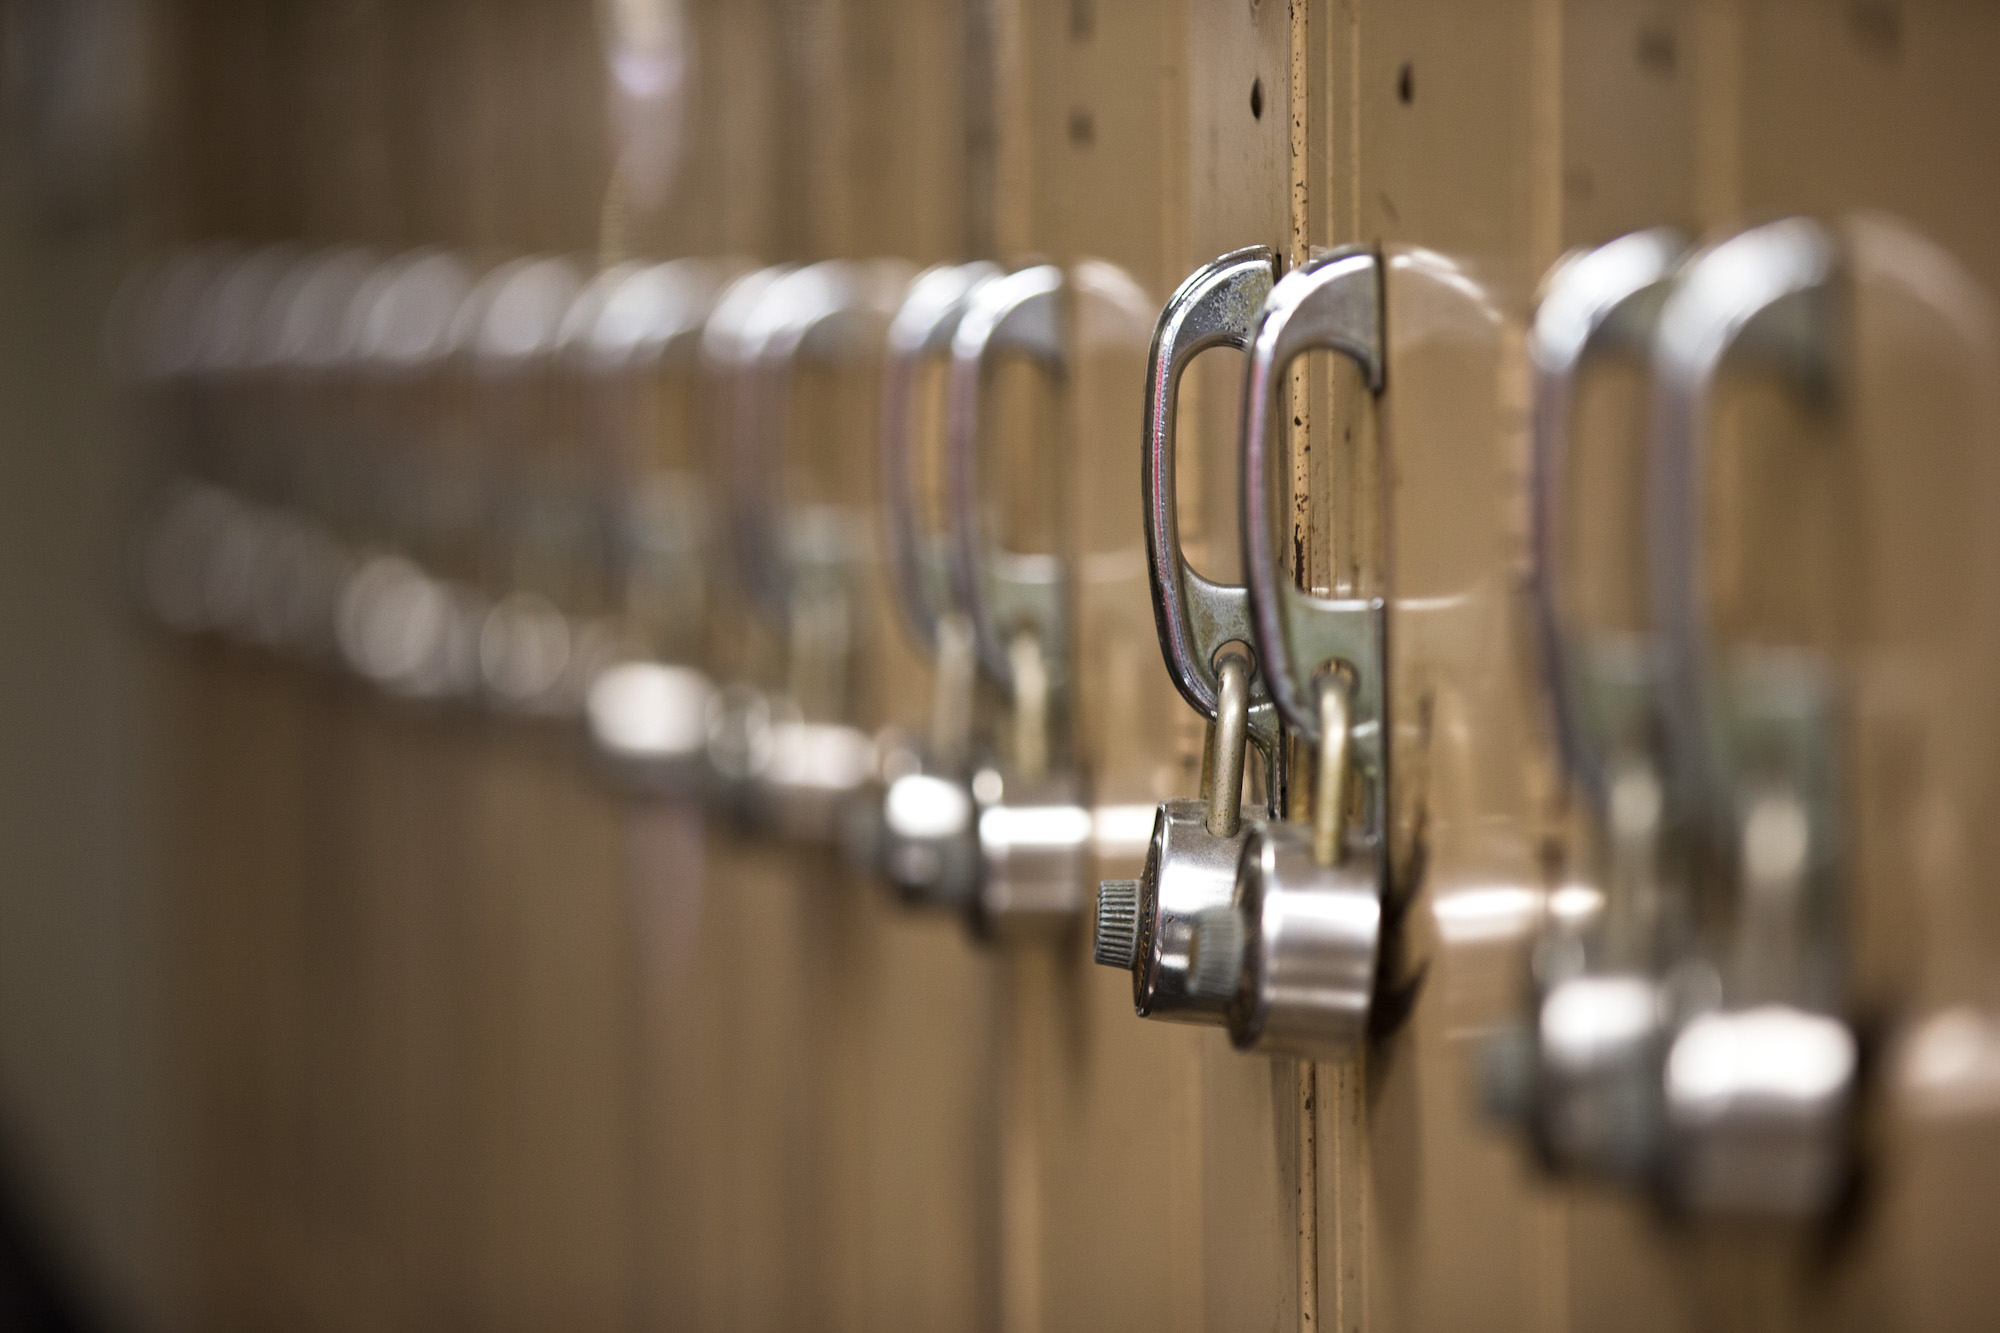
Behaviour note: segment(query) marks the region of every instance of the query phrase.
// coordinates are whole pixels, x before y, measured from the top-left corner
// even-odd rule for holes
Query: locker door
[[[986,961],[964,940],[957,921],[895,912],[879,884],[846,870],[838,844],[788,846],[711,817],[695,844],[698,809],[632,808],[635,889],[654,906],[639,926],[648,955],[648,1062],[655,1099],[643,1129],[659,1150],[657,1249],[668,1265],[651,1304],[655,1321],[699,1327],[977,1327],[991,1309],[990,1079]],[[711,230],[727,246],[765,237],[757,262],[897,259],[922,263],[964,257],[969,238],[963,98],[964,31],[952,13],[931,5],[709,5],[697,11],[703,85],[740,100],[729,130],[762,164],[749,174],[722,144],[703,145],[732,177],[748,177],[743,215]],[[782,466],[761,479],[768,503],[873,501],[879,361],[868,356],[835,372],[798,375]],[[923,722],[928,683],[896,623],[878,553],[853,622],[853,710],[838,721],[913,731]],[[685,885],[690,855],[701,858],[698,900],[668,902]],[[712,417],[694,452],[714,455],[724,442]],[[715,590],[729,615],[742,590],[724,580]],[[715,477],[727,476],[726,459],[709,457]]]
[[[1311,237],[1377,246],[1385,264],[1386,388],[1372,405],[1345,371],[1313,386],[1306,580],[1323,587],[1373,590],[1388,596],[1391,906],[1377,1002],[1385,1029],[1355,1067],[1321,1071],[1320,1261],[1323,1320],[1339,1328],[1522,1328],[1552,1326],[1561,1314],[1560,1208],[1537,1191],[1520,1152],[1478,1120],[1478,1034],[1513,1002],[1525,933],[1540,911],[1545,830],[1536,798],[1547,768],[1533,668],[1518,609],[1524,451],[1523,299],[1557,247],[1546,205],[1556,124],[1543,102],[1555,74],[1545,32],[1553,18],[1536,6],[1440,6],[1421,11],[1379,6],[1313,12],[1306,37],[1315,85],[1308,121],[1328,144],[1307,173]]]
[[[1992,304],[2000,271],[1986,217],[1993,203],[1991,174],[1952,169],[1948,159],[1994,111],[1985,68],[2000,36],[1990,15],[1943,5],[1861,6],[1837,13],[1779,5],[1728,7],[1710,18],[1702,51],[1712,73],[1701,91],[1715,121],[1697,166],[1702,220],[1804,213],[1852,220],[1852,408],[1832,446],[1777,473],[1770,453],[1733,456],[1740,521],[1718,504],[1710,514],[1760,534],[1731,552],[1716,533],[1717,615],[1746,638],[1767,632],[1789,609],[1775,606],[1754,562],[1783,569],[1803,601],[1826,598],[1844,615],[1839,651],[1851,691],[1852,815],[1856,840],[1848,923],[1853,985],[1866,1009],[1885,1014],[1879,1128],[1864,1159],[1871,1195],[1847,1237],[1847,1271],[1815,1290],[1794,1251],[1763,1255],[1765,1307],[1795,1326],[1977,1327],[1991,1301],[1990,1274],[1960,1246],[1994,1158],[1993,1104],[1980,1074],[1991,1007],[1992,900],[1978,869],[1990,836],[1982,811],[1993,749],[1983,697],[1962,692],[1960,671],[1990,672],[1986,539],[1991,509],[1994,425],[1986,396],[1995,356]],[[1851,551],[1846,584],[1833,593],[1787,563],[1803,549]],[[1841,82],[1872,108],[1865,117],[1831,89]],[[1807,525],[1838,525],[1831,539]]]
[[[1134,1019],[1129,976],[1090,966],[1084,938],[1054,953],[1010,956],[1005,1112],[1014,1128],[1002,1159],[1012,1212],[1003,1243],[1007,1327],[1090,1328],[1142,1323],[1171,1328],[1281,1328],[1301,1321],[1300,1256],[1312,1242],[1299,1210],[1302,1110],[1314,1094],[1295,1063],[1236,1055],[1221,1032]],[[1027,126],[1024,237],[1013,244],[1116,265],[1157,306],[1195,264],[1247,244],[1287,245],[1289,27],[1280,5],[1153,7],[1101,1],[1021,6],[1021,123]],[[1069,422],[1076,441],[1067,519],[1075,562],[1079,725],[1099,819],[1097,873],[1110,879],[1138,874],[1155,803],[1200,790],[1204,728],[1167,679],[1150,610],[1137,475],[1143,346],[1094,355],[1077,367]],[[1215,352],[1183,392],[1183,522],[1198,563],[1226,576],[1234,562],[1234,421],[1240,358]]]

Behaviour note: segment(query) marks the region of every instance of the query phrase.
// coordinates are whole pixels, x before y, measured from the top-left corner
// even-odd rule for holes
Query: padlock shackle
[[[1217,667],[1217,707],[1213,720],[1211,773],[1206,829],[1217,838],[1234,838],[1241,828],[1241,798],[1250,728],[1252,664],[1247,653],[1233,648],[1221,654]]]
[[[933,266],[913,280],[887,330],[880,425],[882,509],[893,579],[907,629],[928,655],[937,656],[941,619],[956,610],[947,563],[946,534],[924,534],[919,518],[915,476],[913,400],[924,360],[950,351],[951,341],[971,295],[979,285],[1000,275],[1000,266],[988,261]]]
[[[1320,722],[1314,795],[1313,852],[1316,863],[1330,868],[1342,861],[1351,764],[1350,749],[1352,725],[1350,680],[1342,672],[1330,672],[1318,678],[1316,703]]]
[[[1563,616],[1561,557],[1566,476],[1576,384],[1585,365],[1612,350],[1646,355],[1670,277],[1687,245],[1682,235],[1668,227],[1632,233],[1595,248],[1570,252],[1549,272],[1539,293],[1528,348],[1534,379],[1530,465],[1530,589],[1545,687],[1560,759],[1570,780],[1577,782],[1601,810],[1606,798],[1605,756],[1591,738],[1581,695],[1576,647]]]
[[[1259,313],[1277,278],[1277,253],[1269,246],[1256,246],[1233,251],[1195,270],[1170,297],[1155,327],[1149,358],[1142,464],[1149,579],[1158,637],[1170,676],[1188,704],[1210,722],[1218,719],[1220,678],[1215,656],[1226,643],[1254,643],[1247,587],[1209,582],[1189,565],[1181,549],[1178,523],[1176,464],[1178,391],[1185,371],[1202,351],[1217,347],[1246,349]],[[1269,694],[1253,672],[1250,684],[1254,699],[1267,699]]]

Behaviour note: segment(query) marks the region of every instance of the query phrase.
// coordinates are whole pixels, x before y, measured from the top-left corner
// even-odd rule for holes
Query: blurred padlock
[[[918,426],[926,366],[948,351],[971,294],[1001,272],[996,264],[976,262],[931,268],[914,280],[888,330],[881,420],[882,510],[905,627],[934,664],[930,729],[924,745],[909,749],[896,772],[885,772],[879,824],[873,839],[874,861],[902,899],[915,905],[964,911],[972,902],[981,873],[971,776],[977,666],[971,624],[952,598],[946,534],[925,532],[918,494]]]

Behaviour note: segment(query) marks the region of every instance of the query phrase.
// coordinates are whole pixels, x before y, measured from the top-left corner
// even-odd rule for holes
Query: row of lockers
[[[1975,145],[1998,117],[1978,68],[2000,28],[1951,5],[856,3],[167,8],[159,253],[126,284],[107,321],[141,491],[119,560],[122,589],[166,635],[168,849],[196,1299],[203,1327],[1764,1327],[1979,1327],[1993,1088],[1991,915],[1980,879],[1993,786],[1991,552],[1995,251]]]

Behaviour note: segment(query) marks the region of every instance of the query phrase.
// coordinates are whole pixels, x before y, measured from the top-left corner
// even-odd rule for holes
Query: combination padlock
[[[972,292],[1001,272],[995,264],[978,262],[934,267],[915,279],[888,331],[881,432],[883,515],[904,626],[933,664],[933,698],[927,742],[885,760],[883,795],[870,858],[904,903],[950,910],[968,910],[977,890],[981,867],[972,785],[972,733],[978,670],[970,623],[953,601],[945,536],[925,532],[919,520],[917,426],[925,365],[948,351]]]
[[[1093,851],[1094,818],[1084,777],[1057,745],[1063,738],[1054,725],[1055,702],[1042,642],[1030,631],[1022,630],[1011,644],[1012,736],[1008,761],[984,765],[972,778],[980,863],[971,921],[980,938],[999,941],[1057,935],[1071,929],[1081,912]]]
[[[1381,929],[1382,866],[1380,848],[1350,822],[1354,731],[1349,680],[1340,671],[1321,676],[1313,823],[1273,822],[1253,830],[1246,841],[1230,905],[1206,910],[1195,923],[1188,989],[1197,1000],[1223,1005],[1233,1044],[1242,1049],[1309,1058],[1346,1055],[1356,1049],[1365,1036],[1375,988]]]
[[[1132,973],[1135,1011],[1141,1016],[1193,1022],[1222,1023],[1229,994],[1219,987],[1199,988],[1193,981],[1196,931],[1205,914],[1230,911],[1246,840],[1261,820],[1245,818],[1241,805],[1249,727],[1251,664],[1246,652],[1227,648],[1217,661],[1216,715],[1209,740],[1211,759],[1208,798],[1169,800],[1159,806],[1141,880],[1106,880],[1099,885],[1094,945],[1094,961]]]
[[[1201,913],[1194,934],[1189,990],[1199,999],[1223,1006],[1232,1041],[1239,1049],[1311,1058],[1348,1056],[1367,1034],[1375,987],[1387,876],[1384,607],[1379,597],[1320,597],[1294,587],[1278,560],[1273,531],[1271,441],[1289,364],[1311,349],[1330,349],[1353,361],[1371,395],[1382,390],[1382,266],[1374,252],[1349,247],[1323,254],[1277,281],[1252,329],[1241,410],[1241,534],[1254,644],[1279,716],[1315,753],[1312,823],[1274,821],[1250,831],[1230,904]]]
[[[1241,806],[1247,752],[1253,742],[1267,758],[1263,789],[1268,800],[1282,800],[1281,748],[1275,711],[1246,646],[1252,638],[1245,588],[1209,582],[1188,564],[1180,548],[1175,478],[1178,389],[1185,370],[1201,352],[1216,347],[1243,348],[1275,278],[1276,256],[1267,246],[1231,252],[1194,272],[1169,299],[1156,326],[1149,364],[1143,478],[1151,592],[1164,660],[1185,701],[1209,720],[1207,798],[1170,800],[1159,805],[1141,880],[1107,880],[1098,887],[1094,961],[1132,972],[1135,1009],[1140,1016],[1221,1024],[1228,996],[1196,994],[1190,984],[1195,927],[1202,914],[1231,904],[1245,839],[1262,815],[1245,818]]]

